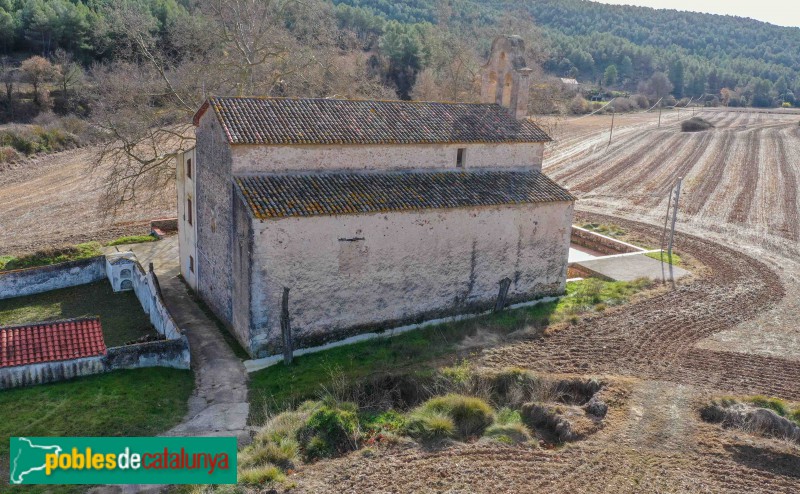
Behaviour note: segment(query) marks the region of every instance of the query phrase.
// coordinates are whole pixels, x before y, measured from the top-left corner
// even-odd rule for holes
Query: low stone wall
[[[121,369],[132,369],[148,367],[168,367],[182,369],[190,369],[190,356],[188,339],[179,328],[164,304],[156,276],[153,272],[144,270],[139,262],[134,262],[132,277],[134,292],[158,333],[167,339],[158,341],[108,348],[106,355],[102,356],[5,368],[0,368],[0,390],[54,382],[79,377],[103,373]],[[105,256],[89,260],[5,273],[17,275],[13,278],[19,287],[19,280],[27,281],[31,289],[39,287],[39,291],[30,291],[24,294],[36,293],[93,282],[107,278]],[[58,281],[48,282],[48,277],[56,277]],[[0,277],[0,287],[4,286],[2,277]],[[24,276],[18,275],[24,271]]]
[[[0,272],[0,300],[5,299],[30,295],[95,282],[106,278],[105,263],[105,256],[99,256],[93,258],[39,267]]]
[[[146,367],[167,367],[179,369],[190,369],[190,357],[188,340],[185,335],[181,335],[178,339],[164,340],[124,346],[120,347],[109,348],[104,363],[108,370],[145,368]]]
[[[102,373],[106,371],[103,361],[104,356],[98,356],[66,361],[50,362],[4,368],[0,368],[0,389],[9,389],[53,382]]]
[[[610,255],[639,252],[643,252],[645,249],[591,231],[577,226],[572,226],[571,243],[577,245],[584,247],[603,254]]]
[[[141,304],[143,309],[150,317],[150,322],[160,334],[169,340],[181,338],[182,334],[166,307],[161,296],[160,290],[156,276],[153,272],[146,272],[138,262],[136,262],[132,278],[134,291]]]
[[[71,360],[11,367],[0,369],[0,390],[56,382],[74,378],[100,374],[122,369],[133,369],[151,367],[168,367],[178,369],[190,369],[189,345],[186,336],[182,335],[179,339],[166,340],[109,348],[106,355]]]

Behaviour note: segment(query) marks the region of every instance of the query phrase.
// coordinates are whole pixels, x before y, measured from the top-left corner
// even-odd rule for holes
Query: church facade
[[[481,104],[320,99],[244,98],[209,98],[195,116],[196,148],[177,159],[181,270],[186,280],[255,358],[282,353],[282,333],[290,326],[295,348],[311,347],[355,335],[452,315],[482,311],[497,306],[498,296],[504,304],[564,293],[574,198],[540,171],[547,134],[526,116],[528,86],[521,39],[503,36],[494,42],[492,57],[484,70]]]

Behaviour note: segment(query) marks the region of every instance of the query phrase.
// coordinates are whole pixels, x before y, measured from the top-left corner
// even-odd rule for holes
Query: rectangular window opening
[[[458,148],[457,152],[456,163],[456,167],[461,168],[465,167],[464,166],[465,156],[466,150],[465,148]]]
[[[189,269],[191,273],[194,273],[194,260],[193,256],[190,255],[189,258]]]
[[[192,201],[191,199],[187,199],[187,211],[186,216],[188,224],[191,225],[193,224],[192,211]]]
[[[192,178],[192,161],[191,159],[187,159],[186,162],[186,174],[187,178]]]

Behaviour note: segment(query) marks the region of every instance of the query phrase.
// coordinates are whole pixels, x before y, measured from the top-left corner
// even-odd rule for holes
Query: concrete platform
[[[638,278],[645,277],[656,280],[662,280],[662,264],[659,260],[648,257],[642,254],[612,256],[581,261],[573,263],[602,277],[620,281],[632,281]],[[676,280],[689,274],[687,270],[677,267],[673,267],[673,273]],[[669,280],[669,265],[664,263],[664,274]]]
[[[568,262],[572,263],[591,260],[603,257],[603,254],[579,245],[575,244],[571,244],[569,249]]]

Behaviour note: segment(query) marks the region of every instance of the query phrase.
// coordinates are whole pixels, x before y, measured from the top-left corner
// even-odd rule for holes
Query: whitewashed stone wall
[[[266,146],[240,145],[232,146],[233,174],[254,174],[287,171],[338,170],[345,169],[363,170],[418,169],[455,169],[457,149],[466,148],[465,168],[523,168],[541,170],[544,143],[520,143],[482,144],[418,144],[396,145],[300,145]]]
[[[45,292],[94,282],[106,278],[105,257],[101,256],[94,258],[39,267],[5,272],[0,272],[0,300],[36,294]]]
[[[156,328],[157,332],[169,340],[181,338],[182,333],[175,322],[165,305],[161,296],[158,282],[153,273],[145,271],[137,261],[134,265],[132,280],[134,291],[145,313],[149,315],[151,324]]]
[[[509,301],[514,302],[563,293],[565,286],[572,203],[554,203],[381,214],[292,218],[253,222],[252,327],[249,346],[258,357],[277,353],[280,346],[280,316],[282,288],[289,286],[291,323],[297,347],[314,346],[365,331],[378,330],[438,317],[487,309],[494,305],[502,278],[510,277]]]

